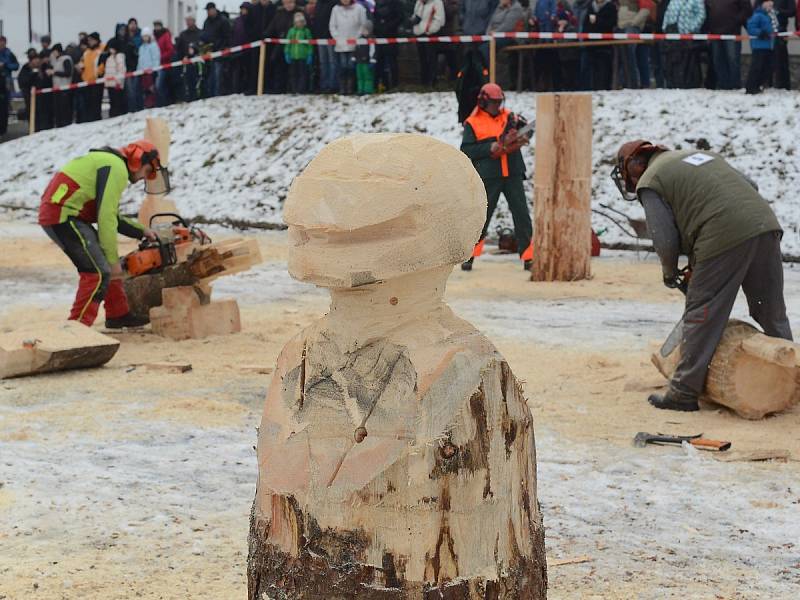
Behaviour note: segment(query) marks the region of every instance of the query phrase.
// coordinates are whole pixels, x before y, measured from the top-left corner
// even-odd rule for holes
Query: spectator
[[[115,34],[115,39],[120,52],[125,56],[125,68],[128,73],[136,70],[138,61],[138,49],[136,45],[129,35],[129,27],[124,23],[120,23],[116,25]],[[135,110],[138,82],[138,77],[129,77],[124,80],[123,87],[123,91],[125,99],[125,108],[126,112],[131,112]]]
[[[227,18],[219,13],[214,2],[208,2],[206,6],[207,16],[203,26],[203,41],[210,46],[211,51],[221,50],[230,46],[231,32],[231,26]],[[211,62],[208,72],[206,96],[210,97],[219,96],[223,91],[226,62],[217,58]]]
[[[142,33],[138,26],[138,22],[136,18],[130,18],[127,25],[128,31],[128,38],[134,45],[137,50],[137,52],[143,42],[142,37]]]
[[[176,58],[182,60],[200,54],[199,49],[202,43],[202,31],[196,26],[196,20],[194,16],[187,16],[185,20],[186,28],[177,37],[175,41]],[[178,98],[185,101],[194,101],[202,95],[197,93],[197,84],[200,76],[198,63],[190,63],[181,67],[179,71],[180,77],[178,84]],[[195,49],[190,52],[192,45]]]
[[[522,7],[517,0],[499,0],[499,3],[491,17],[485,33],[490,34],[498,32],[508,32],[523,31],[525,24],[525,13]],[[496,40],[496,48],[498,51],[515,43],[513,39],[502,38]],[[514,82],[517,69],[516,60],[509,60],[509,80]],[[513,57],[518,60],[516,52]],[[482,47],[486,47],[485,43]]]
[[[116,37],[109,41],[106,47],[108,51],[108,56],[105,63],[105,87],[108,93],[110,105],[110,117],[119,116],[126,113],[126,102],[124,89],[126,66],[126,58],[123,49],[122,43]]]
[[[310,44],[300,43],[284,45],[284,54],[286,62],[289,66],[289,89],[293,94],[307,94],[309,77],[313,54],[313,48]],[[293,26],[287,33],[287,40],[307,40],[312,38],[311,30],[307,26],[306,19],[303,13],[298,12],[293,15]]]
[[[752,11],[750,0],[706,0],[707,22],[708,33],[719,34],[738,35],[748,19]],[[716,77],[717,88],[725,90],[741,89],[741,41],[712,41],[711,46],[713,65]]]
[[[483,35],[486,31],[493,13],[497,5],[497,0],[461,0],[461,6],[460,15],[462,32],[467,35]]]
[[[331,13],[329,26],[332,37],[337,40],[335,46],[339,87],[340,94],[353,94],[355,86],[355,45],[347,43],[346,39],[351,39],[359,37],[368,20],[366,11],[362,5],[350,0],[340,0],[340,4],[334,7]],[[442,21],[444,17],[442,13]]]
[[[41,61],[38,52],[33,48],[29,48],[26,54],[28,61],[22,67],[18,75],[18,84],[22,93],[25,107],[24,112],[24,119],[30,119],[30,110],[31,90],[34,85],[39,69]]]
[[[245,50],[233,56],[231,63],[233,86],[233,93],[251,93],[251,84],[254,80],[255,75],[252,63],[253,55],[253,50]],[[256,32],[251,12],[252,6],[250,2],[243,2],[240,6],[240,13],[233,23],[232,32],[232,46],[239,46],[254,41],[260,37]]]
[[[649,50],[644,44],[624,45],[620,63],[623,87],[634,89],[650,87]],[[620,32],[637,34],[642,33],[650,16],[650,8],[643,8],[643,3],[639,0],[620,0],[619,4],[617,28]]]
[[[540,49],[533,52],[533,89],[537,91],[549,91],[553,89],[558,70],[558,50]],[[538,32],[554,32],[557,19],[557,0],[541,0],[536,3],[534,10],[529,13],[528,26],[531,31]],[[537,40],[537,43],[547,43],[546,40]]]
[[[590,71],[590,86],[592,90],[609,90],[612,86],[613,50],[608,46],[598,46],[584,49],[587,58]],[[617,8],[612,0],[594,0],[587,11],[583,29],[588,33],[612,33],[617,22]]]
[[[202,43],[202,32],[197,26],[195,16],[188,16],[185,18],[186,28],[176,37],[176,47],[177,57],[181,59],[189,56],[189,46],[194,44],[198,49]]]
[[[412,19],[412,30],[415,36],[435,36],[445,24],[445,12],[442,0],[417,0],[415,4]],[[418,43],[417,47],[420,65],[421,83],[427,87],[432,87],[435,83],[437,71],[436,60],[436,50],[432,43]]]
[[[268,88],[271,93],[282,93],[286,91],[288,80],[288,66],[285,60],[283,48],[279,45],[273,45],[269,63],[271,67],[267,69],[268,79]],[[303,11],[297,7],[295,0],[282,0],[281,6],[276,12],[266,32],[266,37],[285,38],[288,32],[294,26],[294,14]]]
[[[580,50],[576,48],[563,48],[557,50],[558,67],[554,72],[556,76],[554,83],[555,89],[574,91],[578,89],[578,77],[580,69]],[[557,6],[556,25],[556,33],[574,33],[577,29],[577,18],[564,2],[559,2]]]
[[[338,75],[335,50],[333,45],[319,45],[317,50],[319,65],[319,88],[322,93],[335,93],[338,89]],[[330,29],[330,22],[333,9],[337,4],[337,0],[318,0],[316,10],[316,16],[312,31],[314,37],[320,39],[328,39],[332,37]],[[387,0],[379,0],[380,3]]]
[[[265,37],[265,33],[277,10],[276,4],[271,0],[256,0],[252,3],[251,12],[254,30],[257,32],[258,39]]]
[[[175,51],[171,33],[168,29],[164,27],[162,21],[156,20],[153,24],[153,30],[154,36],[159,48],[160,62],[161,65],[167,65],[171,63],[173,59]],[[156,78],[157,102],[157,106],[169,106],[172,102],[172,80],[170,68],[158,71]]]
[[[433,66],[438,77],[439,70],[439,57],[443,55],[445,64],[447,68],[449,81],[454,81],[458,72],[458,57],[457,44],[450,42],[436,42],[433,46],[435,60]],[[459,17],[460,8],[459,4],[461,0],[442,0],[445,14],[445,20],[444,24],[437,35],[444,36],[452,36],[457,34],[458,25],[457,21]]]
[[[182,58],[191,60],[186,64],[182,65],[181,70],[181,96],[184,101],[192,102],[203,96],[203,81],[207,68],[207,63],[204,61],[190,61],[199,55],[199,46],[195,43],[190,43],[186,50],[186,54]]]
[[[551,32],[555,31],[557,0],[537,0],[535,6],[533,13],[533,17],[534,23],[532,24],[535,31],[544,32]]]
[[[44,94],[37,97],[36,108],[36,131],[51,129],[54,121],[53,116],[54,107],[53,100],[53,94]],[[53,86],[53,79],[51,73],[51,66],[49,62],[49,54],[45,53],[40,53],[40,66],[35,77],[35,88],[40,89],[49,88]]]
[[[49,56],[51,52],[52,46],[52,39],[50,35],[43,35],[40,40],[42,47],[39,53],[44,53]]]
[[[68,88],[73,80],[74,65],[69,55],[64,52],[61,44],[55,44],[50,53],[50,71],[48,75],[52,76],[54,86]],[[73,90],[65,89],[52,94],[55,127],[63,127],[72,124],[73,112]]]
[[[750,40],[752,54],[751,64],[746,83],[746,94],[756,94],[761,92],[762,86],[766,86],[772,73],[775,43],[774,34],[777,30],[777,15],[774,11],[774,0],[756,0],[754,12],[747,22],[747,33],[755,38]]]
[[[160,64],[160,50],[157,43],[153,38],[152,31],[146,27],[142,31],[142,44],[139,49],[139,57],[137,70],[150,70],[158,68]],[[150,108],[154,107],[156,103],[155,92],[155,79],[152,72],[147,72],[140,76],[140,95],[137,101],[138,105],[143,108]]]
[[[101,84],[92,85],[97,79],[103,77],[104,71],[104,64],[100,61],[104,49],[101,44],[99,32],[92,32],[87,39],[88,47],[84,52],[81,63],[82,80],[91,84],[87,87],[81,89],[84,100],[85,115],[83,121],[88,122],[100,120],[102,116],[102,103],[104,88]]]
[[[14,92],[14,71],[19,70],[19,62],[10,48],[6,47],[6,40],[5,36],[0,36],[0,77],[3,77],[4,100],[0,109],[4,111],[4,114],[8,120],[8,112],[11,108],[11,97]]]
[[[355,51],[356,67],[356,91],[357,95],[373,94],[375,90],[374,79],[375,58],[374,57],[374,45],[358,45]],[[369,38],[372,33],[372,22],[368,19],[361,31],[358,37]]]
[[[397,37],[403,20],[403,8],[401,0],[377,0],[373,18],[374,24],[373,31],[375,36],[379,38],[392,37]],[[375,47],[376,66],[375,70],[376,82],[379,89],[391,90],[399,83],[399,71],[398,62],[399,46],[392,44],[384,44]]]
[[[666,46],[666,84],[673,88],[685,88],[700,87],[702,82],[702,75],[696,50],[691,43],[683,42],[669,42]],[[687,34],[700,33],[706,17],[704,0],[670,0],[664,15],[663,27],[665,33],[674,33]]]
[[[778,36],[775,40],[774,60],[775,58],[774,75],[774,83],[776,88],[790,90],[791,86],[790,69],[787,38]],[[797,16],[796,7],[794,0],[774,0],[774,9],[777,14],[778,24],[778,32],[787,32],[789,19]],[[797,25],[796,29],[800,30],[800,25]]]

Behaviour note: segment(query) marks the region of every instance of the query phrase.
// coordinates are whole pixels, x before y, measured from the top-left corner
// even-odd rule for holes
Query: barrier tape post
[[[489,53],[490,51],[489,59],[490,57],[489,66],[489,81],[492,83],[496,83],[496,39],[493,34],[489,41]]]
[[[266,55],[266,43],[262,40],[260,43],[259,54],[258,73],[257,96],[263,96],[264,87]]]
[[[36,130],[36,108],[37,88],[32,86],[31,91],[31,96],[29,110],[29,135],[33,135]]]

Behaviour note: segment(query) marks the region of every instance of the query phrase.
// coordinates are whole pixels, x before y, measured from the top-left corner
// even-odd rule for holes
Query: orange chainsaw
[[[210,237],[195,225],[191,225],[179,215],[175,213],[156,213],[151,216],[149,226],[161,239],[171,239],[176,246],[196,242],[201,245],[210,244],[212,241]],[[173,222],[154,225],[153,220],[160,217],[174,217]]]
[[[168,266],[173,265],[177,263],[177,256],[174,242],[170,241],[164,241],[158,238],[154,241],[150,240],[143,240],[140,244],[138,249],[128,254],[122,258],[122,268],[132,277],[138,276],[146,273],[157,272]]]

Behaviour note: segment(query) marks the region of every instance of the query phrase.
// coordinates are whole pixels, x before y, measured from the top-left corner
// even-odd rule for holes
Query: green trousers
[[[533,229],[528,205],[523,186],[523,176],[510,176],[506,177],[491,178],[483,180],[487,196],[487,215],[481,236],[481,241],[486,237],[488,228],[498,203],[501,192],[505,198],[511,212],[519,253],[521,258],[529,248],[531,244]]]

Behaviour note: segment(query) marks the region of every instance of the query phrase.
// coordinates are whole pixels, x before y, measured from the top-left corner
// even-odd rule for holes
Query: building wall
[[[97,31],[104,42],[114,35],[116,23],[127,22],[130,17],[136,17],[141,27],[152,26],[153,20],[161,19],[172,32],[183,30],[185,16],[197,13],[197,0],[137,0],[130,2],[123,0],[49,0],[53,42],[66,43],[77,41],[79,32],[84,31],[88,33]],[[8,44],[21,61],[27,47],[40,48],[39,38],[48,32],[47,0],[0,0],[0,18],[4,35],[8,38]],[[29,3],[34,43],[29,42]],[[204,12],[198,17],[201,24],[206,16]]]

